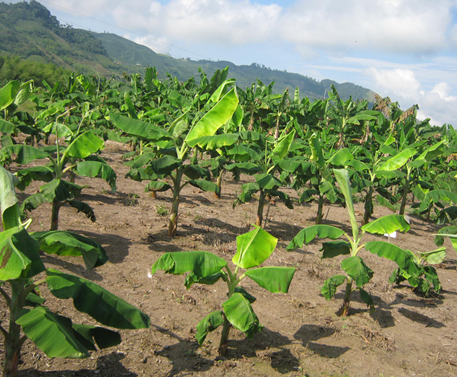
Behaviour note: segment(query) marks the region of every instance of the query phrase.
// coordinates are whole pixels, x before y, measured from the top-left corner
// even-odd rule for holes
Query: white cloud
[[[379,69],[372,67],[365,70],[365,74],[372,77],[374,84],[374,90],[378,90],[383,94],[390,93],[410,100],[414,100],[418,98],[421,85],[419,81],[417,80],[413,71],[408,69]]]

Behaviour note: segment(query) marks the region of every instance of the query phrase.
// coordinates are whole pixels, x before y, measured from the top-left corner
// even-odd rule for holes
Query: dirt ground
[[[297,269],[288,294],[271,294],[246,278],[241,285],[257,298],[253,307],[265,329],[250,341],[236,329],[231,330],[226,358],[217,355],[220,330],[209,335],[202,347],[198,347],[194,336],[197,323],[211,311],[220,309],[226,297],[226,285],[222,281],[212,286],[195,285],[186,291],[183,276],[164,275],[160,272],[151,276],[151,266],[165,251],[210,250],[230,262],[236,251],[236,237],[252,229],[256,211],[256,201],[231,208],[241,184],[252,178],[243,175],[242,182],[236,183],[227,174],[220,201],[211,194],[187,185],[182,196],[177,238],[167,238],[167,216],[163,214],[171,206],[171,193],[160,193],[155,201],[144,190],[145,184],[123,178],[129,169],[122,165],[121,156],[125,151],[121,145],[109,143],[102,155],[116,171],[118,192],[111,194],[107,183],[101,180],[77,178],[77,183],[85,186],[81,199],[93,207],[98,220],[94,223],[68,206],[61,209],[59,229],[73,231],[94,239],[103,245],[110,259],[108,263],[92,271],[85,270],[81,259],[44,256],[45,265],[91,279],[144,311],[151,319],[151,329],[135,331],[121,331],[123,341],[119,346],[93,353],[89,359],[49,359],[30,342],[24,343],[19,376],[71,377],[76,376],[381,376],[457,376],[457,293],[456,254],[447,239],[448,257],[437,269],[443,288],[439,297],[426,298],[414,293],[408,285],[392,286],[387,281],[396,264],[362,250],[359,254],[376,274],[366,288],[375,298],[376,310],[371,313],[355,291],[349,317],[337,316],[343,297],[340,289],[333,300],[326,301],[319,291],[325,279],[341,271],[339,258],[320,259],[320,240],[293,252],[286,252],[286,245],[300,229],[313,224],[317,207],[312,204],[296,204],[292,211],[279,202],[266,207],[267,220],[265,229],[279,239],[278,246],[267,264],[279,266],[293,266]],[[397,245],[420,251],[434,250],[433,235],[439,228],[411,215],[412,225],[410,231],[390,240]],[[74,311],[71,302],[54,299],[43,289],[48,306],[83,323],[93,323],[91,319]],[[350,228],[346,209],[331,205],[325,207],[325,223]],[[48,230],[50,223],[50,206],[42,206],[32,214],[31,231]],[[386,208],[375,207],[375,217],[391,213]],[[2,301],[0,320],[7,321],[5,306]],[[40,186],[34,184],[25,191],[31,193]],[[296,201],[298,195],[291,189],[286,190]],[[0,359],[5,354],[0,342]],[[378,238],[367,234],[366,241]],[[362,211],[361,203],[355,209]]]

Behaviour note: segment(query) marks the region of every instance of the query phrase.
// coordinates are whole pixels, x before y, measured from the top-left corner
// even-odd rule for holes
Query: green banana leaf
[[[253,269],[245,272],[245,275],[249,277],[253,280],[260,286],[273,293],[287,293],[296,269],[292,267],[263,267],[261,268]]]
[[[32,277],[45,270],[45,268],[39,254],[39,245],[27,232],[24,228],[18,227],[13,227],[0,233],[0,281],[14,280],[23,277]]]
[[[315,239],[316,235],[320,238],[324,238],[337,239],[346,233],[342,230],[333,226],[327,225],[315,225],[301,230],[290,242],[286,249],[289,251],[291,251],[301,247],[305,244],[308,244]]]
[[[272,175],[270,174],[256,174],[255,178],[257,182],[260,187],[261,188],[265,190],[276,190],[282,185],[281,181]]]
[[[407,163],[410,158],[414,156],[417,152],[414,148],[408,148],[399,153],[388,160],[379,167],[379,170],[386,171],[390,171],[397,170]]]
[[[18,200],[15,191],[15,187],[18,183],[18,179],[12,174],[4,168],[0,166],[0,203],[3,227],[4,230],[6,230],[20,225],[20,219],[19,215]]]
[[[323,287],[322,285],[321,292],[325,299],[329,300],[335,295],[337,287],[344,283],[347,279],[346,276],[342,275],[335,275],[325,281]]]
[[[151,170],[152,168],[153,172],[160,176],[161,175],[168,175],[183,164],[182,160],[176,158],[168,155],[167,155],[160,158],[154,160],[150,162]]]
[[[335,177],[344,196],[349,216],[352,229],[352,235],[354,239],[358,239],[359,230],[354,208],[351,191],[351,188],[348,171],[344,169],[334,169],[334,173]]]
[[[176,252],[163,254],[152,266],[152,272],[153,274],[159,270],[163,270],[166,273],[177,275],[183,274],[187,272],[191,272],[198,278],[204,278],[219,272],[228,264],[225,260],[211,253],[204,251],[188,251],[184,252]]]
[[[215,330],[224,323],[224,319],[222,311],[216,311],[211,313],[206,317],[199,322],[197,326],[197,332],[195,336],[199,345],[203,343],[209,333]]]
[[[235,88],[233,88],[225,95],[220,100],[214,107],[203,116],[187,135],[185,142],[188,142],[197,138],[205,136],[211,136],[215,134],[218,129],[228,121],[229,121],[238,105],[238,99]]]
[[[327,163],[336,166],[344,166],[350,161],[354,159],[354,157],[348,148],[342,148],[333,154],[327,161]]]
[[[13,145],[9,145],[4,147],[3,149],[11,158],[14,153],[17,157],[13,160],[19,164],[27,164],[35,160],[39,159],[48,158],[49,154],[38,148],[26,145],[18,144]]]
[[[20,325],[26,336],[34,342],[36,346],[44,352],[48,357],[73,358],[82,358],[89,357],[89,351],[77,340],[72,326],[72,322],[69,318],[63,317],[52,312],[47,307],[39,306],[28,311],[15,322]]]
[[[87,218],[94,222],[96,221],[96,217],[94,212],[91,206],[86,203],[80,201],[74,200],[68,200],[68,204],[74,208],[77,209],[78,213],[81,212],[86,215]]]
[[[197,179],[189,181],[189,182],[192,186],[197,187],[205,191],[217,193],[217,194],[220,193],[220,188],[218,185],[213,182],[202,179]]]
[[[72,325],[76,339],[88,350],[96,351],[95,343],[100,349],[103,349],[115,346],[121,343],[121,337],[119,333],[105,328],[94,326],[78,324],[72,324]]]
[[[134,136],[153,142],[153,141],[166,140],[171,140],[172,136],[161,128],[153,125],[153,124],[134,119],[111,112],[109,116],[114,125],[128,134]]]
[[[204,136],[188,141],[188,145],[191,147],[197,146],[205,150],[212,150],[219,149],[225,147],[231,146],[238,141],[239,135],[237,134],[224,134],[220,135]]]
[[[351,254],[351,246],[348,242],[340,241],[334,241],[330,242],[324,242],[320,251],[323,251],[322,258],[322,259],[327,258],[332,258],[339,255],[347,255]]]
[[[66,156],[81,159],[83,159],[100,150],[104,148],[104,142],[95,135],[90,131],[86,131],[86,132],[78,136],[68,147],[65,151],[62,157]]]
[[[369,267],[367,267],[361,258],[357,256],[353,256],[342,260],[341,264],[342,268],[348,275],[354,279],[354,281],[359,288],[369,282],[372,277],[374,273]]]
[[[237,252],[232,259],[234,264],[243,268],[247,269],[258,266],[266,260],[271,255],[275,248],[278,241],[278,239],[274,237],[260,227],[255,226],[255,229],[237,237]]]
[[[56,297],[62,299],[67,299],[72,298],[75,308],[79,311],[89,315],[103,325],[121,329],[131,329],[148,328],[150,323],[149,317],[138,309],[94,283],[85,279],[75,276],[63,273],[53,269],[47,269],[46,274],[46,279],[49,290]]]
[[[396,231],[402,231],[407,232],[410,228],[409,223],[405,220],[404,216],[392,214],[385,216],[366,224],[362,226],[362,230],[372,234],[379,234],[381,235],[386,234],[390,234]]]
[[[116,191],[116,179],[117,177],[115,172],[107,163],[103,163],[98,161],[80,161],[77,165],[74,171],[77,175],[82,176],[94,178],[101,178],[105,180],[110,186],[113,193]]]
[[[4,110],[6,108],[14,102],[17,95],[20,89],[21,85],[19,81],[14,80],[12,81],[11,81],[0,89],[0,111]]]
[[[295,137],[295,130],[291,132],[285,137],[280,140],[272,152],[273,154],[277,154],[282,160],[288,153],[291,145]]]
[[[17,127],[13,124],[2,119],[0,119],[0,132],[3,134],[12,134],[16,128]]]
[[[226,317],[233,326],[245,333],[248,339],[252,339],[252,337],[264,328],[259,323],[258,318],[254,312],[248,300],[240,293],[234,293],[228,300],[223,303],[224,312]]]
[[[374,254],[396,262],[400,268],[405,269],[409,259],[410,259],[410,255],[403,249],[395,245],[388,242],[382,241],[372,241],[366,243],[364,248]]]
[[[87,270],[100,266],[107,262],[108,258],[103,247],[94,241],[90,239],[72,232],[54,231],[46,231],[42,232],[34,232],[29,235],[38,242],[40,250],[48,254],[55,254],[61,256],[82,256]]]

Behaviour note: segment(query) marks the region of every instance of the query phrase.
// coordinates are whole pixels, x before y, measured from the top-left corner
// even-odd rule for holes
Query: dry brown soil
[[[226,297],[226,284],[220,281],[214,286],[193,285],[188,291],[183,285],[184,277],[158,273],[151,276],[151,266],[165,251],[210,250],[229,261],[236,252],[236,237],[252,229],[250,224],[255,221],[256,201],[232,208],[232,204],[242,184],[253,178],[242,176],[242,182],[236,183],[226,176],[221,200],[214,199],[213,195],[189,186],[184,189],[180,209],[178,236],[173,239],[167,237],[167,218],[162,212],[170,207],[171,193],[160,193],[155,201],[144,190],[145,184],[123,178],[128,169],[122,165],[121,157],[126,148],[111,142],[102,154],[118,174],[118,192],[112,195],[105,181],[78,178],[77,183],[85,186],[82,198],[94,208],[98,220],[94,224],[70,207],[62,208],[59,229],[77,232],[102,243],[111,261],[95,270],[85,271],[81,259],[44,256],[45,265],[90,279],[137,306],[151,317],[151,329],[122,332],[123,343],[116,347],[92,353],[90,358],[81,360],[49,359],[29,341],[24,344],[19,376],[67,377],[72,376],[251,376],[447,376],[457,375],[457,293],[456,254],[447,239],[448,259],[437,268],[444,289],[438,297],[425,298],[415,293],[408,285],[392,286],[387,281],[396,264],[363,251],[359,254],[376,273],[366,288],[375,298],[376,310],[371,314],[355,292],[349,317],[340,317],[338,313],[342,300],[341,289],[331,301],[326,301],[319,291],[325,279],[340,272],[340,258],[320,259],[320,240],[293,252],[286,252],[285,247],[300,229],[313,224],[317,207],[307,204],[296,204],[294,210],[287,209],[282,203],[274,203],[266,207],[267,219],[265,229],[279,239],[278,246],[267,264],[282,266],[293,266],[297,269],[288,294],[271,294],[246,279],[241,282],[257,299],[253,307],[265,329],[251,340],[232,328],[226,357],[218,357],[219,331],[212,333],[202,347],[198,347],[194,337],[196,324],[213,310],[218,310]],[[413,216],[411,230],[390,241],[399,246],[422,251],[436,249],[433,240],[438,227]],[[84,323],[93,323],[90,319],[72,310],[72,302],[55,300],[43,289],[49,307]],[[325,223],[350,229],[346,209],[330,205],[325,208]],[[33,212],[32,231],[48,230],[50,221],[50,206],[45,205]],[[385,208],[375,207],[375,217],[390,213]],[[2,301],[2,320],[7,322],[5,306]],[[285,189],[296,201],[297,195],[292,189]],[[35,184],[26,190],[29,194],[39,187]],[[367,235],[366,241],[381,238]],[[0,343],[0,359],[5,354]],[[361,204],[357,204],[357,211],[363,210]]]

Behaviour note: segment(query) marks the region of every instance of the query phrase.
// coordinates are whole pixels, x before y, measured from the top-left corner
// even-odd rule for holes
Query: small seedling
[[[222,325],[223,326],[219,350],[220,355],[225,355],[230,328],[233,326],[245,333],[247,337],[251,338],[263,328],[258,319],[251,305],[256,299],[243,288],[238,285],[245,277],[249,277],[262,287],[273,293],[287,293],[295,271],[294,267],[258,267],[271,255],[275,248],[278,240],[261,228],[256,226],[254,230],[237,237],[237,254],[231,259],[236,266],[233,272],[225,260],[209,252],[203,251],[169,252],[161,256],[152,266],[152,273],[162,270],[167,274],[181,275],[189,272],[185,280],[185,285],[188,289],[195,283],[212,285],[221,280],[227,283],[228,291],[228,298],[222,305],[223,310],[212,312],[197,325],[196,339],[201,346],[207,335]]]
[[[156,211],[159,216],[167,216],[169,212],[168,209],[167,209],[162,205],[157,205],[156,207]]]

